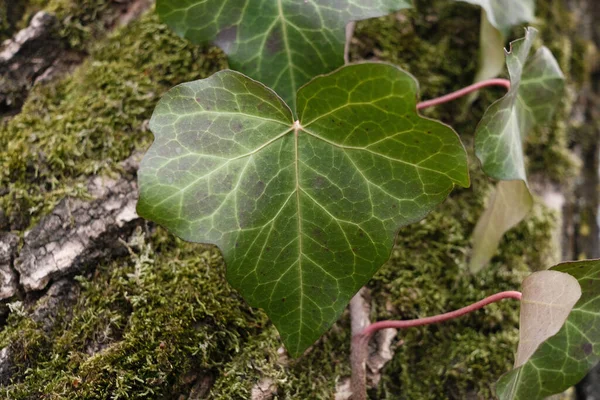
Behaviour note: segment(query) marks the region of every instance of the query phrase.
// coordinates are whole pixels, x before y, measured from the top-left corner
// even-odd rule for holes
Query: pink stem
[[[517,291],[505,291],[490,296],[475,303],[457,310],[435,316],[403,321],[380,321],[369,325],[363,329],[360,333],[353,336],[351,354],[352,373],[351,384],[353,393],[352,400],[366,400],[366,376],[365,371],[369,340],[377,330],[390,328],[401,329],[432,324],[454,319],[482,308],[489,304],[505,299],[513,298],[511,299],[521,300],[522,294]]]
[[[383,329],[392,328],[401,329],[426,325],[442,322],[459,317],[484,307],[489,304],[505,299],[510,298],[520,300],[522,295],[520,292],[514,291],[506,291],[495,294],[475,303],[457,310],[435,316],[403,321],[381,321],[368,325],[361,333],[361,335],[370,336],[379,330]]]
[[[441,97],[421,102],[417,104],[417,109],[419,110],[438,105],[444,103],[452,101],[466,95],[483,88],[491,86],[500,86],[505,87],[508,91],[511,85],[510,81],[506,79],[490,79],[480,82],[476,83],[452,93],[445,95]]]

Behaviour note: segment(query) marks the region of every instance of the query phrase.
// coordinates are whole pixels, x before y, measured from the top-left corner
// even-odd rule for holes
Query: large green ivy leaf
[[[524,285],[523,299],[531,304],[529,313],[521,313],[521,323],[526,332],[520,336],[539,343],[538,339],[542,339],[538,346],[533,347],[529,344],[519,345],[515,369],[501,377],[497,384],[496,391],[500,400],[541,400],[553,394],[561,393],[581,380],[591,368],[600,361],[600,260],[590,260],[560,264],[542,273],[565,273],[576,279],[579,288],[566,280],[546,282],[531,293],[526,294]],[[568,311],[575,300],[576,302],[570,313]]]
[[[217,244],[226,259],[228,280],[252,306],[263,308],[277,327],[288,350],[294,356],[298,356],[335,322],[351,298],[389,257],[397,228],[422,218],[446,197],[455,185],[469,186],[466,153],[456,133],[444,124],[420,117],[416,112],[417,84],[413,77],[394,66],[376,63],[349,65],[329,75],[318,77],[299,90],[297,98],[299,120],[294,122],[291,111],[273,91],[237,72],[225,70],[207,79],[183,84],[171,89],[159,102],[150,123],[156,140],[143,159],[139,173],[140,196],[138,213],[165,226],[185,240]]]
[[[412,0],[194,0],[158,0],[156,7],[161,19],[179,34],[197,44],[214,43],[223,49],[228,56],[231,67],[265,84],[277,92],[289,104],[295,107],[295,97],[297,89],[317,75],[329,72],[344,64],[345,27],[348,22],[382,16],[411,6]]]
[[[490,23],[505,35],[514,26],[527,22],[531,22],[535,16],[535,0],[457,0],[480,6],[485,10]]]
[[[511,192],[504,191],[502,203],[494,204],[496,213],[508,213],[512,210],[518,210],[519,215],[526,215],[533,203],[528,190],[523,143],[528,133],[535,125],[548,122],[552,117],[555,108],[561,98],[564,87],[564,77],[556,61],[549,50],[542,46],[532,58],[528,58],[537,32],[534,28],[527,28],[525,37],[511,43],[511,51],[505,55],[511,82],[511,88],[507,94],[488,108],[476,130],[475,151],[487,175],[498,180],[516,180],[513,186],[522,185]],[[484,214],[478,223],[477,231],[492,231],[498,241],[475,239],[471,264],[471,270],[478,271],[487,263],[497,248],[500,240],[504,233],[518,222],[511,218],[500,219],[494,226],[482,226],[492,220]],[[508,209],[501,210],[497,207],[503,207]]]

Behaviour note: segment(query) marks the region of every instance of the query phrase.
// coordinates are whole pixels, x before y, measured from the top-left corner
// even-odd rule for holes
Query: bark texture
[[[97,260],[111,256],[124,255],[126,250],[118,239],[126,239],[133,230],[141,221],[135,211],[137,200],[137,187],[135,176],[140,156],[136,155],[123,164],[125,168],[123,175],[119,178],[93,177],[88,184],[87,191],[94,199],[90,201],[78,199],[63,199],[50,215],[45,217],[30,231],[25,234],[23,247],[15,261],[15,267],[20,277],[20,283],[26,292],[43,290],[50,280],[60,276],[76,273]]]
[[[29,26],[21,31],[12,39],[6,41],[0,49],[0,111],[18,107],[22,104],[26,92],[36,79],[42,76],[57,59],[63,48],[63,44],[58,34],[58,22],[54,16],[45,12],[38,12],[33,18]]]
[[[565,260],[583,258],[595,259],[600,258],[600,222],[599,218],[600,196],[598,190],[600,182],[600,59],[597,52],[590,66],[590,77],[577,95],[577,99],[573,112],[573,118],[577,120],[580,128],[573,132],[573,146],[583,163],[580,177],[576,182],[574,193],[565,207],[564,238],[563,254]],[[569,7],[580,23],[579,28],[582,36],[594,44],[600,50],[600,2],[593,0],[568,0]],[[577,400],[592,400],[600,398],[600,364],[577,385],[576,392]]]

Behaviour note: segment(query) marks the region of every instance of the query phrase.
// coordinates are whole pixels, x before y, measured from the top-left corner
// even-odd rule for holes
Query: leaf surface
[[[488,108],[477,128],[475,140],[475,151],[485,173],[492,178],[499,180],[519,180],[526,186],[527,182],[524,148],[524,141],[527,135],[535,125],[548,122],[551,118],[563,92],[564,86],[564,77],[555,59],[547,48],[542,47],[529,59],[531,48],[537,34],[536,29],[528,28],[525,37],[511,43],[511,51],[506,54],[506,61],[510,77],[511,87],[507,94]],[[520,215],[525,216],[533,203],[530,197],[526,195],[515,183],[513,194],[500,187],[496,191],[502,191],[504,201],[499,203],[493,202],[494,210],[487,210],[478,223],[478,230],[492,232],[497,239],[494,243],[491,239],[475,238],[473,251],[474,257],[470,264],[471,270],[476,271],[486,265],[497,248],[503,234],[523,218],[516,220],[515,216]],[[491,221],[490,213],[509,215],[513,210],[516,214],[511,218],[497,220],[495,226],[483,227],[486,221]],[[480,244],[485,244],[485,249],[476,247]]]
[[[329,75],[316,78],[299,91],[297,98],[299,121],[294,122],[291,111],[275,93],[261,84],[233,71],[218,72],[210,78],[180,85],[169,91],[158,104],[150,123],[156,139],[142,161],[139,174],[140,196],[138,211],[142,216],[160,223],[185,240],[213,243],[219,246],[226,260],[228,280],[252,306],[263,308],[277,327],[288,350],[294,356],[300,355],[335,322],[351,298],[389,257],[397,228],[422,218],[446,197],[455,185],[469,186],[466,153],[456,133],[444,124],[420,117],[416,111],[417,84],[413,77],[394,66],[377,63],[348,65]]]
[[[505,63],[505,56],[504,51],[505,37],[503,33],[492,25],[489,21],[486,11],[482,8],[481,14],[478,69],[474,79],[474,83],[497,77],[503,71]],[[467,113],[472,103],[478,98],[478,92],[475,92],[468,96],[467,109]]]
[[[552,395],[563,392],[581,380],[591,368],[597,364],[600,358],[600,261],[595,260],[559,264],[548,271],[536,272],[524,281],[523,301],[521,316],[521,339],[514,369],[501,377],[497,384],[496,391],[500,400],[540,400]],[[567,274],[574,279],[566,279],[563,274]]]
[[[535,0],[457,0],[480,6],[486,11],[490,23],[496,28],[505,34],[513,27],[522,23],[532,21],[535,16]]]
[[[525,364],[533,354],[540,344],[557,333],[563,325],[572,309],[581,296],[581,288],[577,280],[569,274],[556,271],[549,270],[535,272],[524,280],[522,286],[522,295],[520,317],[520,338],[515,363],[515,368]]]
[[[156,8],[162,20],[180,35],[197,44],[215,43],[228,55],[231,68],[241,72],[263,83],[277,92],[289,104],[294,108],[296,91],[315,76],[329,72],[344,64],[345,29],[348,22],[386,15],[392,12],[411,7],[411,0],[197,0],[158,0]]]
[[[531,209],[533,203],[533,199],[524,181],[517,180],[513,181],[499,181],[492,194],[488,205],[479,219],[473,232],[473,249],[470,260],[470,270],[475,273],[481,270],[491,259],[494,255],[505,232],[515,226],[524,219]]]

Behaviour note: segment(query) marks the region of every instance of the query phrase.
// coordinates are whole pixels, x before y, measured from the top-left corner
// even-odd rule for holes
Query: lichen
[[[262,311],[249,308],[224,280],[225,268],[216,248],[185,243],[158,229],[149,235],[138,232],[132,255],[100,263],[96,269],[78,280],[80,295],[76,305],[59,310],[53,330],[47,332],[26,313],[12,313],[0,337],[0,344],[12,346],[18,356],[14,382],[4,390],[9,399],[28,399],[43,394],[52,399],[173,398],[206,389],[198,381],[211,388],[207,396],[214,399],[248,399],[253,387],[268,377],[278,388],[278,399],[331,399],[338,381],[349,375],[348,359],[350,340],[348,315],[344,315],[310,351],[298,360],[287,360],[279,351],[281,345],[276,331]],[[0,197],[0,207],[7,209],[12,227],[22,232],[65,195],[86,196],[83,184],[90,175],[111,173],[133,151],[146,149],[152,138],[145,125],[160,94],[179,82],[205,77],[227,64],[217,48],[196,48],[177,38],[151,14],[90,47],[90,58],[71,76],[50,85],[36,87],[19,115],[0,128],[0,186],[8,185],[10,192]],[[472,276],[466,269],[471,233],[491,186],[471,154],[472,188],[456,190],[450,198],[424,220],[401,230],[391,259],[368,284],[372,294],[372,319],[422,317],[462,307],[498,290],[516,289],[530,268],[538,269],[550,247],[554,216],[539,204],[529,218],[507,235],[489,269]],[[510,368],[517,341],[518,308],[514,302],[505,301],[453,322],[400,332],[393,360],[386,366],[381,384],[370,392],[371,397],[395,399],[488,398],[499,375]],[[359,23],[352,51],[353,59],[376,58],[398,64],[419,78],[423,99],[440,95],[470,84],[476,71],[479,9],[464,3],[419,0],[416,10]],[[469,148],[477,121],[491,102],[503,93],[493,89],[484,91],[468,111],[462,101],[427,110],[427,116],[439,118],[455,127]],[[557,54],[560,64],[581,72],[566,73],[571,83],[584,78],[573,52]],[[566,128],[559,136],[544,134],[551,147],[565,152]],[[544,152],[530,152],[531,165],[553,165]],[[548,14],[540,11],[550,26],[558,25],[565,15]],[[542,133],[533,133],[530,147],[540,146]],[[53,4],[69,4],[67,0],[55,0]]]

